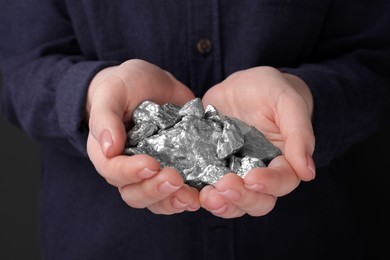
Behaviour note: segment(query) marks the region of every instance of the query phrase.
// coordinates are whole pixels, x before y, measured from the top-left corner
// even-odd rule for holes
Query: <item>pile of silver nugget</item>
[[[213,185],[223,176],[228,173],[233,172],[243,177],[252,169],[258,167],[266,167],[271,160],[282,153],[281,150],[268,141],[262,133],[254,127],[248,125],[236,118],[225,116],[218,112],[211,104],[204,109],[200,97],[189,101],[183,106],[179,106],[168,103],[161,106],[151,101],[144,101],[133,111],[133,119],[134,125],[127,133],[126,145],[124,151],[126,155],[148,154],[160,162],[161,167],[173,167],[183,176],[185,183],[200,190],[206,185]]]

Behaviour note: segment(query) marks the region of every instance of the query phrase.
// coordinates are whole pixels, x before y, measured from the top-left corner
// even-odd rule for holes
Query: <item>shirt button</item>
[[[210,40],[208,39],[200,39],[196,45],[198,52],[205,55],[210,53],[212,48],[212,44]]]

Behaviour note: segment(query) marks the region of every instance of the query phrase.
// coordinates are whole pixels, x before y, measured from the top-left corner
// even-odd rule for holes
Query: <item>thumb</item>
[[[116,98],[116,92],[111,90],[114,85],[123,84],[118,78],[118,82],[111,82],[116,79],[112,77],[110,81],[103,81],[99,86],[99,90],[94,93],[89,112],[89,129],[92,136],[99,144],[103,154],[105,157],[110,158],[114,156],[122,154],[126,139],[126,133],[125,126],[123,122],[124,108],[121,104],[121,98]]]
[[[90,131],[92,135],[96,140],[99,144],[102,152],[105,157],[110,158],[122,154],[125,144],[126,136],[125,127],[122,121],[115,114],[111,113],[107,113],[105,114],[96,114],[96,116],[92,116],[90,122]],[[95,115],[94,113],[90,115]]]
[[[281,107],[280,111],[281,117],[281,129],[285,142],[285,154],[286,158],[294,169],[297,175],[301,180],[308,181],[315,178],[315,165],[312,156],[315,145],[315,138],[312,127],[311,118],[313,107],[313,98],[309,88],[303,80],[296,76],[289,74],[283,74],[285,78],[293,88],[298,96],[288,91],[284,92],[283,99],[280,103]]]
[[[295,171],[297,175],[300,179],[305,181],[309,181],[315,178],[315,165],[312,156],[314,149],[314,137],[311,133],[303,131],[291,131],[286,139],[285,144],[285,156]]]
[[[312,157],[315,145],[315,139],[310,119],[310,117],[304,107],[295,106],[291,106],[285,113],[282,117],[281,124],[281,129],[284,140],[285,140],[284,151],[285,156],[295,171],[297,175],[301,180],[308,181],[315,178],[315,166]]]
[[[280,110],[280,128],[285,143],[284,148],[284,152],[285,156],[295,171],[297,175],[301,180],[308,181],[315,178],[315,166],[312,157],[315,145],[315,139],[311,122],[311,116],[304,102],[298,102],[291,97],[281,103],[283,107]]]

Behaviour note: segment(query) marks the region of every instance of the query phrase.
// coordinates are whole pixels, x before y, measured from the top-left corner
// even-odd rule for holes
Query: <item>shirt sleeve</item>
[[[390,1],[361,1],[332,1],[316,47],[307,62],[295,67],[283,68],[281,70],[298,76],[304,80],[310,87],[314,100],[313,124],[316,141],[314,156],[317,166],[323,166],[340,156],[356,143],[363,140],[382,126],[390,121],[389,105],[390,101],[390,11]]]
[[[3,77],[1,106],[3,114],[8,121],[24,130],[32,139],[40,143],[46,143],[73,154],[86,155],[86,147],[87,129],[84,119],[84,109],[87,88],[94,75],[103,68],[115,63],[111,61],[99,61],[92,59],[86,59],[81,52],[73,32],[71,20],[67,17],[65,6],[61,6],[60,1],[39,0],[23,1],[1,0],[0,17],[0,67]]]

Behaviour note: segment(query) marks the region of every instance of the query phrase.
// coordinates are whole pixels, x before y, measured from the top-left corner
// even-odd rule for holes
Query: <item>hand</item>
[[[299,184],[301,180],[308,181],[315,177],[315,169],[312,157],[315,141],[311,123],[311,118],[313,107],[313,102],[310,90],[302,80],[295,76],[283,73],[271,67],[258,67],[234,73],[225,80],[210,89],[203,97],[204,106],[211,104],[216,107],[218,111],[226,115],[238,118],[250,125],[254,126],[259,130],[275,145],[283,151],[283,155],[277,157],[265,168],[256,168],[249,172],[244,179],[234,174],[229,174],[220,179],[214,187],[207,186],[201,190],[200,195],[201,205],[215,215],[226,218],[233,218],[248,214],[254,216],[264,215],[271,211],[275,205],[277,197],[283,196],[294,190]]]
[[[136,208],[147,208],[156,214],[171,214],[181,212],[185,210],[195,211],[200,207],[198,190],[184,184],[181,175],[172,168],[165,168],[161,170],[158,162],[153,158],[147,155],[128,156],[123,154],[126,138],[126,125],[130,128],[133,110],[144,100],[150,100],[160,104],[171,103],[181,105],[194,98],[193,93],[185,86],[178,81],[169,73],[147,62],[140,60],[129,60],[118,66],[110,67],[101,71],[95,76],[90,85],[87,96],[86,113],[90,131],[87,143],[87,151],[90,159],[101,176],[105,178],[108,183],[117,187],[124,201],[129,205]]]

